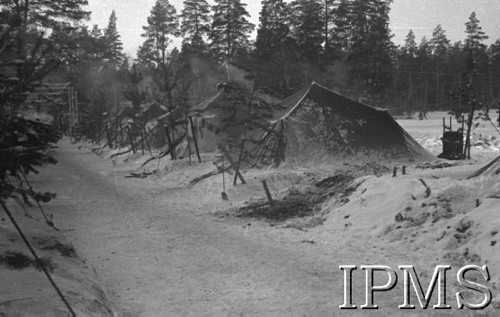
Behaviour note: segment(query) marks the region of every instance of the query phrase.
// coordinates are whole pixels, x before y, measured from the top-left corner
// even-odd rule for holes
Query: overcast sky
[[[463,40],[465,27],[464,23],[467,22],[471,12],[475,11],[483,29],[490,38],[486,44],[490,44],[500,38],[500,0],[395,0],[391,6],[390,27],[394,35],[393,41],[397,44],[401,44],[411,28],[413,29],[419,42],[422,36],[431,37],[433,28],[439,23],[443,26],[449,39],[453,41]],[[97,24],[103,29],[106,25],[112,10],[115,9],[118,18],[117,25],[124,47],[125,53],[134,57],[138,47],[143,41],[140,35],[152,8],[156,0],[89,0],[89,6],[87,10],[92,11],[92,16],[89,24]],[[257,27],[261,4],[260,0],[253,1],[249,0],[242,0],[248,4],[247,9],[251,15],[251,20]],[[183,0],[170,0],[180,14]],[[172,44],[179,45],[180,39]],[[212,4],[212,0],[207,1]]]

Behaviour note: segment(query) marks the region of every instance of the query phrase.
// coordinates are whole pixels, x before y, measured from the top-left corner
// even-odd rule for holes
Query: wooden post
[[[466,142],[464,154],[464,157],[467,157],[467,159],[470,159],[471,141],[471,132],[473,123],[475,107],[475,101],[473,100],[470,104],[469,114],[468,118],[467,127]],[[472,85],[472,72],[469,76],[469,85]],[[474,96],[475,98],[475,93]]]
[[[144,140],[145,138],[146,145],[148,149],[148,151],[150,155],[151,157],[152,155],[151,146],[150,146],[148,138],[148,134],[146,130],[146,128],[147,127],[143,126]]]
[[[272,198],[271,194],[269,190],[268,185],[266,180],[262,180],[262,184],[268,200],[270,205],[273,206],[274,206],[274,202]]]
[[[189,166],[192,166],[191,153],[191,145],[189,133],[189,122],[187,118],[187,117],[185,118],[186,122],[186,127],[185,125],[186,133],[187,145],[189,161]]]
[[[252,90],[252,92],[248,108],[248,117],[247,121],[245,125],[243,136],[241,141],[240,152],[238,159],[237,166],[237,170],[239,170],[241,165],[240,165],[243,158],[243,154],[248,128],[249,123],[248,121],[252,119],[252,105],[254,93],[256,91]],[[237,176],[236,174],[233,181],[233,185],[236,185],[237,181]]]
[[[132,135],[130,128],[130,127],[127,123],[127,131],[131,145],[134,155],[136,152],[135,145],[133,140]]]
[[[426,198],[429,198],[432,192],[430,188],[423,179],[419,179],[422,184],[423,184],[426,189],[425,192]]]
[[[120,129],[120,137],[121,147],[125,146],[124,145],[125,139],[123,131],[123,126],[121,126]]]
[[[276,168],[283,161],[285,161],[285,146],[286,146],[284,138],[285,138],[285,131],[284,120],[281,120],[280,125],[280,132],[279,137],[277,157],[275,160]]]
[[[238,159],[237,166],[234,167],[238,170],[240,169],[240,164],[243,157],[243,154],[246,135],[247,124],[245,124],[245,132],[241,142],[240,150],[240,154]],[[237,183],[237,181],[238,175],[235,174],[233,182],[233,185],[236,185]]]
[[[445,118],[445,117],[443,117],[443,136],[446,131]]]
[[[500,128],[500,104],[499,106],[499,110],[497,111],[498,117],[497,122],[498,120],[498,125]]]
[[[221,194],[223,200],[228,200],[228,196],[226,192],[225,191],[225,166],[224,159],[224,155],[222,152],[222,170],[223,186],[223,190]],[[221,147],[220,146],[221,151],[223,151],[225,150]]]
[[[144,139],[143,130],[139,127],[140,137],[141,145],[141,149],[143,156],[144,154]]]
[[[173,147],[173,143],[171,138],[170,135],[169,129],[167,124],[165,122],[164,124],[164,128],[166,136],[170,151],[172,161],[173,160],[175,160],[175,151]]]
[[[242,184],[246,184],[246,182],[243,177],[233,160],[225,146],[221,146],[221,148],[223,152],[223,156],[225,155],[228,159],[228,160],[235,171],[237,176],[239,177],[242,183]]]
[[[402,166],[402,175],[406,175],[406,166]]]
[[[72,141],[73,135],[73,123],[74,125],[73,119],[74,119],[72,99],[72,92],[71,87],[72,86],[68,85],[68,96],[69,114],[69,130],[70,142],[74,142]]]
[[[193,122],[193,118],[191,116],[187,118],[189,118],[189,122],[190,122],[193,139],[196,152],[199,163],[201,163],[202,162],[199,150],[197,139],[196,132]]]
[[[109,128],[107,123],[106,122],[105,127],[108,141],[108,145],[111,150],[112,148],[112,142],[110,133]]]
[[[117,116],[114,123],[115,127],[115,134],[114,139],[115,137],[115,148],[118,148],[118,131],[119,133],[118,126],[118,116]]]
[[[396,177],[397,176],[397,172],[398,168],[396,167],[394,167],[393,170],[393,177]]]

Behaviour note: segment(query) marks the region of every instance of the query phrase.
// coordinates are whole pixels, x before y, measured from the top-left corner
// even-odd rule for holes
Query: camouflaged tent
[[[218,151],[218,146],[221,144],[227,147],[229,151],[233,153],[235,157],[239,157],[241,150],[242,139],[245,139],[244,144],[244,151],[254,148],[267,128],[269,120],[272,118],[272,108],[253,94],[247,89],[233,83],[224,83],[218,85],[217,92],[203,101],[190,109],[189,115],[192,119],[195,127],[196,135],[201,152],[213,152]]]
[[[276,107],[269,129],[264,133],[256,147],[244,154],[245,162],[253,166],[277,166],[281,164],[303,165],[358,160],[364,161],[419,162],[432,160],[436,158],[418,144],[386,111],[374,108],[352,100],[313,82],[312,84],[280,102]]]

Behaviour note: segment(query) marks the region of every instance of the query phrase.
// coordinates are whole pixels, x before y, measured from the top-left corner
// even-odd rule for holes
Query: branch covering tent
[[[285,163],[289,165],[304,165],[336,162],[350,160],[396,162],[418,162],[435,160],[434,156],[417,143],[386,111],[374,108],[352,100],[314,82],[309,86],[303,89],[279,103],[269,129],[263,135],[258,145],[242,157],[253,166],[277,166]]]
[[[262,135],[266,130],[269,121],[272,117],[272,108],[255,96],[248,90],[235,83],[224,83],[219,85],[217,92],[200,103],[191,108],[189,114],[194,120],[195,125],[198,137],[198,143],[202,152],[213,152],[218,151],[218,145],[221,144],[227,147],[230,152],[238,158],[241,148],[242,138],[246,139],[244,148],[245,152],[255,147]]]

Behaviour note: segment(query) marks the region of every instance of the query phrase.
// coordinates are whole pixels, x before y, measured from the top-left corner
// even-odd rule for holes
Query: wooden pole
[[[142,153],[144,156],[144,135],[143,131],[139,125],[139,131],[140,136],[141,148]],[[141,123],[138,124],[140,125]]]
[[[73,122],[73,111],[71,93],[71,86],[68,85],[67,90],[68,88],[68,99],[69,117],[69,134],[70,140],[72,143],[72,138],[73,130],[72,132]]]
[[[105,123],[105,127],[108,141],[108,145],[111,150],[112,148],[112,142],[110,133],[108,125],[108,123]]]
[[[497,118],[498,124],[499,128],[500,126],[500,104],[499,106],[499,110],[497,111],[498,115],[498,120]]]
[[[186,119],[186,124],[185,128],[186,130],[187,148],[188,148],[189,166],[192,166],[191,153],[191,145],[189,133],[189,122],[186,115],[185,121]]]
[[[74,111],[76,124],[77,124],[80,129],[81,130],[80,122],[79,117],[78,105],[77,94],[76,90],[73,87],[74,108]],[[80,130],[80,134],[81,132]]]
[[[148,151],[150,155],[151,157],[152,155],[152,153],[150,144],[148,138],[148,133],[147,133],[145,125],[141,126],[143,127],[144,138],[146,143],[147,149],[148,147]]]
[[[432,192],[430,188],[423,179],[419,179],[419,180],[423,185],[426,189],[425,192],[426,198],[429,198]]]
[[[396,177],[397,176],[397,172],[398,168],[396,167],[394,167],[393,170],[393,177]]]
[[[127,131],[131,145],[134,155],[136,152],[134,141],[132,137],[132,133],[131,132],[130,127],[127,123]]]
[[[17,231],[33,256],[37,264],[41,270],[46,276],[50,283],[56,291],[58,295],[62,301],[66,306],[72,316],[76,316],[76,314],[67,300],[47,269],[45,264],[41,260],[36,252],[25,235],[7,207],[4,202],[0,198],[0,204]]]
[[[196,133],[196,130],[193,123],[193,119],[190,115],[189,118],[189,122],[190,122],[193,139],[196,152],[199,163],[202,163],[198,145]]]
[[[247,123],[246,121],[240,148],[240,153],[239,155],[236,169],[239,171],[241,165],[240,165],[243,158],[244,147],[247,135],[248,127],[249,123],[248,121],[252,120],[252,111],[253,97],[255,92],[253,89],[251,94],[250,101],[248,107],[248,116]],[[237,176],[236,173],[233,181],[233,185],[236,185],[237,181]]]
[[[172,161],[173,160],[175,160],[175,152],[173,147],[173,143],[171,138],[169,129],[167,124],[165,122],[164,124],[164,128],[166,136],[170,151]]]
[[[228,196],[226,192],[225,191],[225,168],[224,157],[224,153],[222,153],[222,174],[223,186],[223,190],[221,194],[222,199],[224,200],[228,200]],[[223,152],[223,148],[221,146],[221,152]]]
[[[464,157],[467,157],[467,159],[470,159],[471,141],[471,133],[475,108],[475,100],[471,100],[473,101],[469,101],[470,105],[468,120],[467,125],[466,144],[465,146]],[[472,73],[470,73],[469,78],[469,85],[472,86]],[[475,99],[476,98],[475,91],[474,94],[473,98]]]
[[[273,206],[274,206],[274,202],[272,198],[271,194],[269,190],[268,185],[266,180],[262,180],[262,184],[268,200],[270,205]]]
[[[221,148],[223,153],[223,157],[225,155],[228,159],[228,160],[235,171],[237,176],[239,177],[242,183],[242,184],[246,184],[246,182],[243,177],[233,160],[225,146],[222,146]]]

